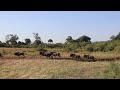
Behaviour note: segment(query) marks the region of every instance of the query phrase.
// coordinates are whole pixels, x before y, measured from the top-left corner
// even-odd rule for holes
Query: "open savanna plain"
[[[93,55],[97,61],[93,62],[82,61],[70,59],[69,54],[71,53],[65,52],[61,49],[48,49],[49,51],[53,51],[60,52],[61,54],[61,58],[47,59],[46,57],[42,57],[39,55],[39,51],[38,51],[34,48],[0,48],[0,52],[4,55],[3,59],[0,59],[0,79],[120,79],[120,59],[119,61],[120,54],[116,53],[108,52],[93,52],[89,53],[89,54]],[[19,58],[13,54],[17,51],[25,51],[25,58],[22,57],[22,56]],[[88,53],[89,52],[78,52],[80,53],[76,53],[81,55],[81,58],[84,54],[88,54]],[[109,60],[110,59],[112,60]]]

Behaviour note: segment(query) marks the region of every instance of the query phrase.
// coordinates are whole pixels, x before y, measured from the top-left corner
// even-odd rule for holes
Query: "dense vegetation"
[[[10,34],[5,37],[6,38],[6,42],[1,42],[0,40],[0,47],[5,47],[12,48],[10,47],[25,48],[37,48],[41,49],[48,48],[58,48],[63,49],[68,52],[77,52],[82,51],[80,52],[84,51],[93,52],[99,51],[104,52],[120,52],[120,46],[119,48],[120,42],[120,32],[115,36],[112,35],[110,38],[111,39],[107,41],[91,42],[91,38],[85,35],[78,37],[80,38],[74,39],[73,40],[72,36],[68,36],[65,41],[65,43],[52,43],[55,42],[51,39],[48,39],[48,43],[46,43],[42,42],[42,41],[39,35],[37,34],[39,33],[33,33],[35,40],[33,43],[29,38],[26,38],[24,42],[19,41],[19,37],[16,35]]]

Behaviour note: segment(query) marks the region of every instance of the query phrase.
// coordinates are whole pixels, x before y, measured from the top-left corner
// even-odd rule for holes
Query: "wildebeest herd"
[[[43,50],[39,51],[40,58],[41,57],[46,57],[48,59],[65,59],[63,58],[62,58],[60,53],[56,52],[52,52],[47,50]],[[66,59],[78,60],[83,61],[83,59],[86,59],[88,61],[95,61],[95,60],[94,56],[86,55],[82,56],[84,57],[82,59],[81,56],[76,54],[72,54],[72,52],[69,57],[69,58]],[[21,52],[14,52],[14,55],[18,57],[19,58],[22,56],[24,59],[26,54],[27,55],[25,52],[25,51]],[[0,54],[0,58],[3,59],[5,58],[3,56],[1,52]]]
[[[89,61],[96,61],[94,57],[94,56],[89,55],[85,55],[84,53],[83,58],[79,55],[75,54],[70,54],[70,57],[74,59],[84,61],[84,60]]]
[[[70,53],[68,57],[70,58],[65,58],[61,57],[61,54],[57,52],[53,52],[46,50],[40,50],[38,54],[39,54],[40,57],[46,57],[48,59],[60,59],[60,60],[64,59],[62,60],[67,59],[73,60],[84,61],[106,61],[119,60],[120,58],[120,57],[111,58],[107,59],[95,59],[95,57],[91,55],[87,55],[85,54],[82,56],[78,54]],[[19,58],[22,56],[24,58],[26,57],[24,56],[28,54],[24,53],[27,51],[22,51],[24,52],[16,52],[13,54]],[[1,52],[0,54],[0,58],[3,59],[4,59],[4,56]]]
[[[45,50],[39,52],[40,56],[46,56],[47,58],[51,58],[52,59],[57,57],[61,57],[61,54],[56,52],[52,52]]]

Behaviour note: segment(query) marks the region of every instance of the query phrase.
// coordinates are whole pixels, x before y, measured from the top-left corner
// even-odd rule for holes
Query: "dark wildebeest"
[[[53,58],[53,54],[52,53],[47,51],[48,52],[44,52],[44,56],[46,56],[48,58]]]
[[[76,54],[70,54],[70,57],[75,58]]]
[[[95,61],[95,60],[94,56],[88,55],[84,55],[83,57],[87,59],[89,61]]]
[[[59,56],[57,57],[61,57],[61,54],[56,52],[51,52],[51,53],[54,57]]]
[[[89,59],[89,55],[85,55],[82,57]]]
[[[41,56],[44,56],[48,58],[53,58],[52,53],[47,51],[48,50],[43,50],[39,52],[40,57]]]
[[[42,56],[46,56],[44,54],[45,52],[44,51],[41,51],[38,53]]]
[[[25,53],[23,52],[16,52],[13,54],[19,57],[21,56],[25,57]]]
[[[81,60],[81,56],[79,55],[75,55],[75,57],[77,60]]]
[[[44,56],[45,56],[44,53],[48,51],[46,50],[40,50],[39,55]]]
[[[3,59],[3,56],[0,52],[0,58]]]
[[[79,55],[74,54],[70,54],[70,58],[71,56],[73,60],[74,57],[74,59],[81,60],[81,56]]]

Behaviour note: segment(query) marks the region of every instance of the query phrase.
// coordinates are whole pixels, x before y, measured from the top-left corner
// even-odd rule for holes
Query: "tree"
[[[120,32],[115,36],[112,35],[110,38],[112,40],[120,40]]]
[[[48,42],[49,43],[51,44],[53,41],[52,39],[49,39]]]
[[[0,44],[2,44],[2,41],[0,41]]]
[[[68,36],[66,40],[67,43],[71,43],[73,40],[71,36]]]
[[[82,36],[77,39],[78,42],[90,42],[91,38],[85,35]]]
[[[18,41],[18,45],[22,45],[22,42],[20,41]]]
[[[28,45],[32,44],[31,43],[31,40],[28,38],[25,39],[25,44]]]
[[[33,33],[35,38],[34,44],[38,45],[42,43],[41,40],[41,39],[38,34],[39,33]]]
[[[17,35],[9,34],[6,36],[6,43],[13,45],[16,45],[17,43],[17,41],[19,38]]]

